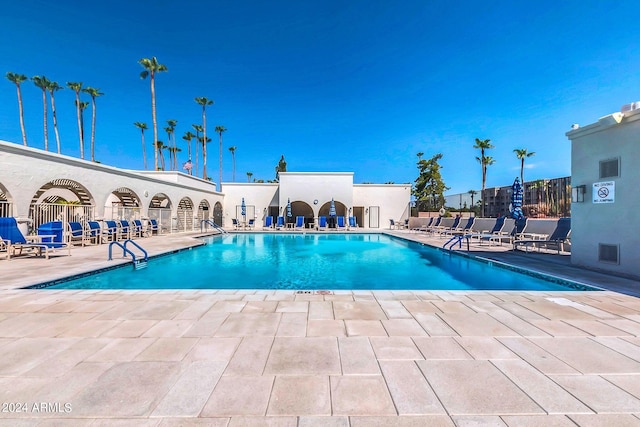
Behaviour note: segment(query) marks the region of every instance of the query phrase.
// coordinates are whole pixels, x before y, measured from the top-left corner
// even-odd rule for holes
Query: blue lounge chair
[[[434,217],[430,217],[424,225],[416,227],[411,230],[416,231],[428,231],[426,230],[430,227],[434,220]]]
[[[253,229],[255,228],[255,219],[251,218],[253,219],[249,219],[247,223],[246,228]]]
[[[263,227],[263,229],[272,229],[274,225],[273,222],[273,216],[267,216],[265,219],[265,223]]]
[[[102,231],[99,222],[95,221],[87,221],[87,228],[86,235],[89,240],[94,242],[94,243],[98,244],[102,243]]]
[[[550,247],[555,247],[559,253],[564,249],[564,245],[569,238],[571,227],[571,218],[560,218],[558,221],[555,229],[551,235],[547,240],[522,240],[514,242],[514,249],[518,249],[520,247],[524,247],[526,252],[529,252],[529,248],[538,247],[538,251],[542,246],[546,249]]]
[[[346,229],[345,218],[344,216],[338,216],[337,219],[337,223],[336,225],[338,230],[344,230]]]
[[[305,224],[304,223],[304,216],[296,216],[295,230],[296,229],[300,228],[304,229]]]
[[[160,234],[160,228],[158,223],[156,219],[149,219],[148,228],[147,226],[147,231],[151,236],[155,233],[156,235]]]
[[[356,217],[354,216],[349,216],[348,221],[349,228],[358,228],[358,223],[357,225]]]
[[[72,244],[79,242],[81,246],[85,246],[86,242],[89,240],[86,236],[86,232],[85,232],[84,228],[80,222],[69,222],[68,225],[69,230],[68,239],[69,243]]]
[[[105,226],[103,229],[103,234],[105,237],[107,241],[116,241],[118,237],[118,226],[116,222],[116,221],[111,220],[107,220],[103,222],[105,222]]]
[[[395,228],[397,229],[398,227],[393,219],[389,219],[390,223],[390,227],[389,228],[390,230]]]
[[[240,229],[241,226],[239,222],[236,218],[232,218],[232,224],[235,230],[236,228],[236,230]]]
[[[459,235],[466,234],[470,233],[473,227],[475,221],[475,217],[470,217],[467,221],[463,227],[458,227],[457,229],[453,230],[446,231],[444,234],[449,235]]]
[[[130,224],[128,220],[120,220],[119,223],[120,223],[119,232],[119,237],[126,240],[131,238],[131,228]]]
[[[279,230],[285,227],[285,220],[283,216],[278,216],[277,218],[276,229]]]
[[[504,227],[506,217],[497,218],[491,230],[484,230],[480,233],[467,235],[468,238],[473,239],[478,239],[481,245],[483,241],[488,242],[490,247],[493,241],[494,242],[496,237],[505,235],[502,231]]]
[[[145,237],[145,230],[141,220],[133,220],[133,223],[131,229],[131,235],[137,237]]]
[[[318,219],[318,230],[327,230],[328,225],[327,224],[327,217],[325,216],[319,216]]]
[[[13,255],[18,255],[23,254],[23,250],[29,251],[25,253],[31,253],[35,252],[39,257],[43,255],[48,259],[50,250],[63,249],[68,249],[68,254],[71,255],[70,250],[70,245],[63,242],[49,241],[42,241],[48,238],[44,236],[31,236],[26,238],[19,229],[15,218],[11,217],[0,217],[0,239],[7,248],[8,259]]]
[[[449,226],[436,229],[435,232],[439,234],[441,238],[442,237],[447,234],[451,232],[453,232],[457,230],[461,221],[461,217],[459,217],[459,216],[454,218],[453,223]]]

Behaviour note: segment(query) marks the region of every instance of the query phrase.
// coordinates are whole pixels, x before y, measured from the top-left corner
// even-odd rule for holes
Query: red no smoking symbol
[[[603,188],[598,189],[598,193],[597,193],[600,198],[604,198],[608,196],[609,194],[609,190],[605,187],[601,187]]]

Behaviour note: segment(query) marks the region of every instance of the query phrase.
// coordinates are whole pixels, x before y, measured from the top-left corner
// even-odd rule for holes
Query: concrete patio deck
[[[72,256],[56,256],[49,260],[24,257],[0,262],[1,287],[0,314],[0,426],[295,426],[299,427],[322,426],[640,426],[640,299],[614,292],[368,291],[299,294],[289,291],[124,291],[24,290],[17,287],[106,266],[106,245],[72,249]],[[577,275],[562,259],[535,254],[515,255],[500,249],[476,248],[482,256],[506,257],[552,274]],[[154,255],[199,243],[186,234],[143,239],[144,247]],[[578,279],[601,287],[613,283],[637,292],[638,282],[584,271]],[[407,232],[393,232],[418,241],[429,237]]]

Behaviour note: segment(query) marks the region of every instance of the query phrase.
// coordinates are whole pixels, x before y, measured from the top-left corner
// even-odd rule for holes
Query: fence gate
[[[155,219],[158,223],[158,234],[166,234],[171,232],[171,208],[149,208],[148,213],[149,219]]]
[[[65,231],[67,222],[82,222],[89,221],[94,219],[94,207],[91,205],[65,204],[44,203],[30,205],[30,217],[32,230],[36,230],[42,224],[53,221],[62,221]]]

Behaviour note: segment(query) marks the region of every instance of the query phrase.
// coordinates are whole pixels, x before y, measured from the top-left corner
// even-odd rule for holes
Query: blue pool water
[[[379,234],[261,234],[231,234],[206,238],[207,245],[167,256],[151,258],[146,269],[134,271],[128,266],[64,282],[52,287],[72,289],[314,289],[348,290],[361,289],[384,290],[402,289],[453,290],[570,290],[565,286],[459,256],[449,255],[437,249]]]

